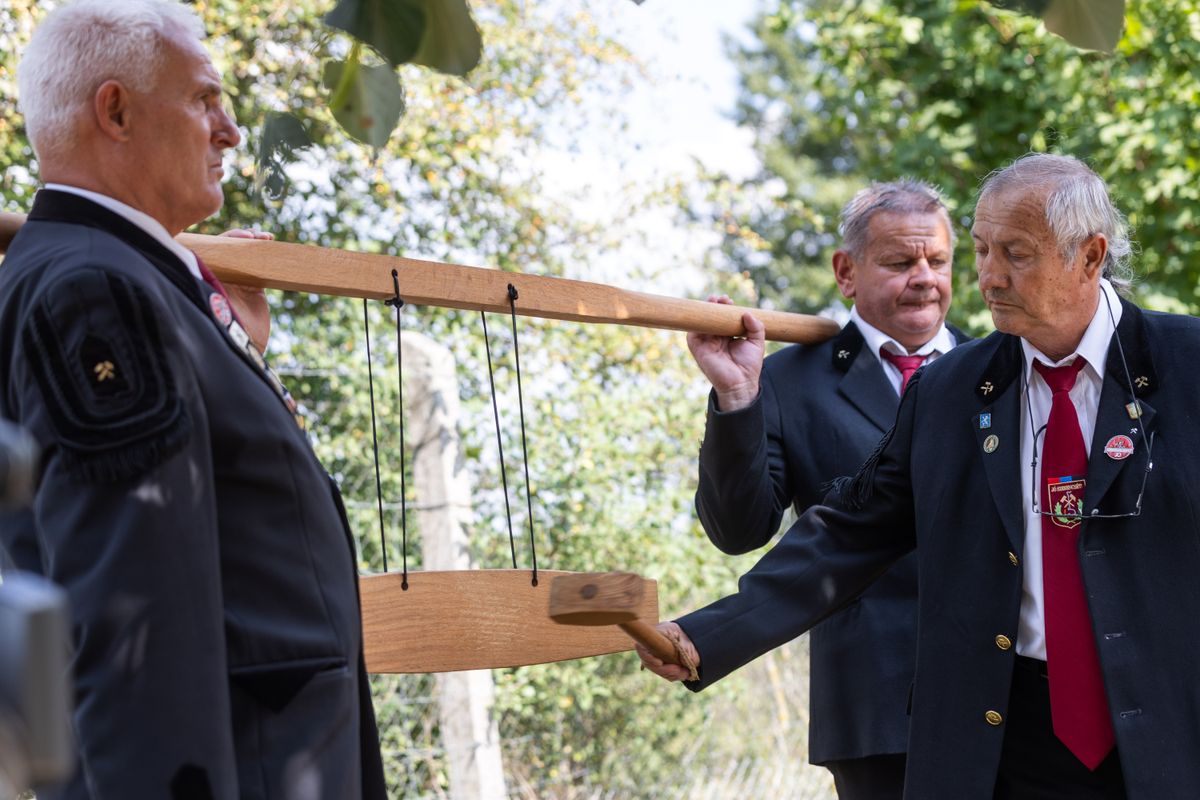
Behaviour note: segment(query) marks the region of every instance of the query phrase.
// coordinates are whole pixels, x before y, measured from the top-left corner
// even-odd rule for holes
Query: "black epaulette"
[[[26,359],[34,375],[57,440],[55,448],[68,472],[87,482],[115,482],[143,474],[183,448],[191,433],[191,423],[171,371],[153,304],[143,289],[125,277],[95,267],[68,272],[40,294],[32,308],[21,339]]]

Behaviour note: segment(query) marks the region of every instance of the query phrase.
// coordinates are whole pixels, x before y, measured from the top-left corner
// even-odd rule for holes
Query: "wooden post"
[[[408,403],[407,427],[414,454],[413,467],[424,570],[468,570],[473,567],[468,548],[468,534],[472,519],[470,492],[457,428],[460,408],[453,354],[421,333],[405,331],[402,341]],[[492,712],[495,685],[488,669],[441,673],[436,676],[440,725],[450,776],[450,795],[453,800],[503,800],[508,797],[502,766],[498,726]]]

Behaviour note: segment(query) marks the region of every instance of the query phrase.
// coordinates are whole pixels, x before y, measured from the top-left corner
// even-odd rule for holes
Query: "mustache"
[[[1012,298],[1006,293],[1000,290],[990,290],[983,293],[984,300],[988,303],[999,303],[1015,305]]]

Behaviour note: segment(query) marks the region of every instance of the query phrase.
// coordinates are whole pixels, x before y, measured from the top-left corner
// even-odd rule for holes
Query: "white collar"
[[[855,323],[866,344],[878,361],[881,357],[880,350],[885,349],[900,355],[909,355],[909,351],[894,339],[861,318],[856,306],[850,310],[850,321]],[[954,338],[943,323],[936,334],[913,353],[911,355],[929,355],[933,353],[944,354],[953,349],[955,345]]]
[[[1120,299],[1108,279],[1100,278],[1100,296],[1092,319],[1073,353],[1057,361],[1048,357],[1022,337],[1021,342],[1024,355],[1026,381],[1032,380],[1033,362],[1035,358],[1050,366],[1059,366],[1071,363],[1080,355],[1087,360],[1086,369],[1091,371],[1098,380],[1103,381],[1108,352],[1112,338],[1123,312]]]
[[[47,183],[44,188],[52,190],[73,194],[89,200],[121,216],[145,232],[177,256],[197,279],[202,279],[195,254],[177,242],[157,220],[141,211],[111,197],[92,191],[68,185],[56,183]]]

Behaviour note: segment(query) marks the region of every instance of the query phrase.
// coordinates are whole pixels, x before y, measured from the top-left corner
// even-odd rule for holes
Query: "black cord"
[[[369,319],[367,301],[364,297],[363,302],[363,312],[367,359],[372,429],[372,441],[374,456],[374,464],[377,493],[377,500],[383,567],[384,572],[388,572],[387,553],[383,513],[379,455],[376,422],[375,403],[373,388],[373,372],[371,358]]]
[[[501,435],[500,425],[492,362],[490,351],[490,343],[487,328],[485,312],[481,310],[480,315],[482,323],[487,360],[492,403],[494,414],[496,437],[504,497],[506,517],[510,541],[510,546],[513,569],[517,568],[515,549],[515,539],[513,529],[506,474],[504,452]]]
[[[400,447],[401,511],[402,535],[402,580],[401,587],[405,592],[409,588],[407,574],[407,538],[406,469],[404,423],[403,379],[402,372],[401,310],[405,304],[400,296],[397,270],[393,269],[391,273],[393,280],[394,293],[393,297],[385,301],[386,305],[394,307],[395,313],[397,356],[397,380]]]
[[[525,482],[526,486],[527,507],[533,572],[532,577],[532,586],[538,586],[536,550],[534,535],[533,519],[526,438],[526,426],[523,408],[523,399],[518,340],[516,326],[515,302],[518,297],[517,289],[510,283],[508,289],[517,379]]]

